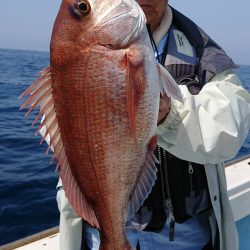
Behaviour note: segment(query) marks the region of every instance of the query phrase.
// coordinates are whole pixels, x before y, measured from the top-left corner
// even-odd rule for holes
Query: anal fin
[[[157,170],[156,163],[158,163],[158,161],[154,154],[152,150],[149,149],[147,153],[145,161],[143,166],[142,167],[140,174],[138,177],[138,179],[136,187],[134,190],[133,195],[132,193],[129,203],[127,216],[130,217],[134,215],[143,203],[146,198],[147,198],[153,187],[157,178]]]

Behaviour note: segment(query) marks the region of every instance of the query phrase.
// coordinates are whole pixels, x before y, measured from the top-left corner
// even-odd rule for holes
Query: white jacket
[[[243,89],[240,85],[240,79],[234,74],[232,70],[228,70],[217,75],[208,83],[205,85],[198,95],[191,95],[185,85],[180,86],[184,100],[183,104],[172,99],[170,112],[166,120],[158,127],[159,141],[159,145],[166,149],[171,153],[179,158],[186,160],[203,164],[210,163],[216,164],[232,158],[236,155],[243,143],[248,133],[250,125],[250,96],[247,90]]]
[[[212,78],[202,89],[198,95],[191,95],[185,85],[179,85],[185,102],[181,103],[172,99],[170,112],[165,120],[158,128],[157,132],[159,136],[158,144],[163,148],[172,154],[181,159],[202,164],[204,164],[209,190],[211,200],[214,212],[210,218],[213,241],[215,237],[216,227],[216,221],[218,226],[220,239],[220,250],[237,250],[239,246],[237,231],[228,197],[224,165],[224,161],[231,159],[235,156],[240,149],[247,135],[250,128],[250,96],[247,90],[243,89],[239,79],[233,70],[226,70]],[[154,33],[154,38],[157,45],[168,30],[172,22],[172,10],[168,7],[162,22]]]
[[[158,127],[159,145],[172,154],[181,159],[187,160],[205,165],[205,170],[209,187],[209,191],[215,216],[212,215],[210,219],[213,237],[215,232],[216,220],[218,225],[220,237],[220,250],[237,250],[239,247],[238,236],[231,208],[228,197],[224,166],[223,162],[232,158],[236,155],[243,143],[248,133],[250,126],[250,96],[247,90],[241,88],[239,78],[234,74],[232,70],[228,70],[217,75],[206,84],[198,95],[191,95],[186,86],[180,86],[184,100],[184,104],[174,100],[171,101],[171,110],[164,122]]]

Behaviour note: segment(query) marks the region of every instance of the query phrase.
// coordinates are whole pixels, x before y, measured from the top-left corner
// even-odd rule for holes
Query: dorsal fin
[[[129,203],[127,216],[130,217],[134,215],[143,203],[146,198],[147,198],[153,187],[157,178],[157,168],[155,164],[159,162],[158,161],[154,154],[152,150],[149,149],[147,153],[145,161],[140,173],[138,177],[138,180],[135,188],[132,194]]]
[[[94,211],[90,204],[87,201],[81,191],[75,180],[68,163],[66,163],[62,169],[61,172],[61,177],[66,196],[69,200],[71,204],[74,208],[76,212],[79,216],[85,220],[92,226],[98,228],[100,228],[100,226]]]
[[[56,168],[60,167],[60,172],[63,183],[64,189],[67,197],[79,216],[85,220],[91,225],[99,228],[99,224],[96,216],[93,209],[87,202],[75,180],[70,168],[65,149],[61,135],[60,128],[58,123],[54,101],[52,93],[52,85],[50,68],[48,65],[44,70],[40,72],[40,78],[36,81],[21,94],[20,99],[27,95],[29,96],[25,102],[20,108],[23,109],[29,106],[29,109],[26,116],[35,108],[39,106],[40,107],[40,111],[32,124],[33,125],[38,121],[40,117],[43,117],[41,124],[37,130],[36,135],[40,132],[43,137],[42,141],[46,140],[53,152],[52,159],[56,158],[58,163]]]

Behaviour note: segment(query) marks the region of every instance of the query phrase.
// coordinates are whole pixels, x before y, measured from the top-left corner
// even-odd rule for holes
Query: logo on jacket
[[[187,38],[182,32],[177,30],[173,30],[173,32],[177,48],[177,51],[180,53],[190,57],[193,57],[194,55],[192,47]]]

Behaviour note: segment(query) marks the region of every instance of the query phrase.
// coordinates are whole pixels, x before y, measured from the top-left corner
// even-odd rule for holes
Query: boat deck
[[[0,250],[14,250],[12,249],[21,250],[59,250],[59,238],[58,227],[55,227],[33,235],[16,241],[2,246],[0,246]]]
[[[23,246],[18,247],[13,249],[22,250],[55,250],[59,249],[59,234],[57,233],[44,238],[28,244]]]
[[[249,205],[250,197],[250,155],[249,155],[239,159],[231,162],[227,164],[226,171],[226,175],[228,186],[228,190],[229,196],[238,230],[240,239],[240,250],[250,250],[250,203]],[[58,228],[53,228],[26,238],[20,240],[0,247],[0,250],[8,250],[12,249],[21,250],[59,250],[59,237]]]

